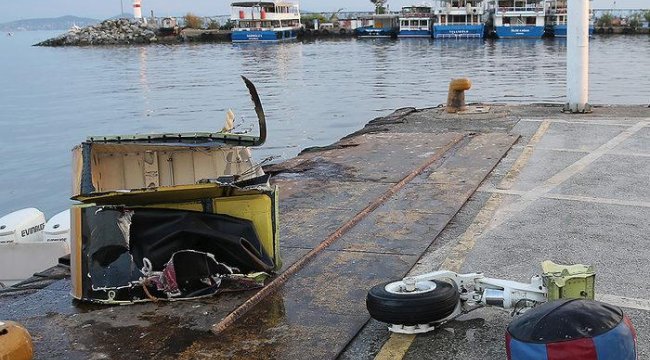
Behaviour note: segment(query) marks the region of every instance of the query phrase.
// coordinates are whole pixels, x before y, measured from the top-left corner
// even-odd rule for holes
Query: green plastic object
[[[543,280],[548,292],[547,297],[549,301],[561,299],[572,299],[576,298],[593,300],[595,292],[595,272],[592,266],[579,264],[573,265],[560,265],[547,260],[542,262]]]

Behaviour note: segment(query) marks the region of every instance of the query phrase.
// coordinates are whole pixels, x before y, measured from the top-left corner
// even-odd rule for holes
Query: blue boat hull
[[[432,37],[432,32],[428,30],[400,30],[398,34],[398,37],[403,38],[415,37],[420,38],[428,38]]]
[[[542,38],[544,34],[544,26],[496,26],[496,33],[498,38]]]
[[[553,28],[553,33],[555,37],[563,37],[563,38],[567,37],[567,25],[554,25]],[[593,35],[595,31],[595,27],[590,26],[589,31],[589,35]]]
[[[297,31],[293,30],[276,31],[274,30],[263,30],[259,31],[232,31],[232,42],[276,42],[281,41],[292,40],[297,38]]]
[[[388,38],[396,36],[396,31],[381,28],[363,27],[364,28],[359,28],[355,30],[358,37],[363,38]]]
[[[484,36],[485,24],[480,24],[478,25],[434,25],[434,38],[483,38]]]

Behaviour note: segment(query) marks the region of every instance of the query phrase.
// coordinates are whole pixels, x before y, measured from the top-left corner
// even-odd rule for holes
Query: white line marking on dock
[[[580,173],[604,155],[618,146],[648,125],[648,122],[639,122],[625,130],[618,135],[572,164],[560,171],[540,185],[523,194],[519,200],[499,210],[496,215],[489,229],[493,229],[501,225],[511,217],[522,212],[526,209],[533,203],[548,194],[554,189],[574,176]]]
[[[549,199],[573,201],[591,203],[625,206],[650,208],[650,202],[646,201],[633,201],[617,199],[592,197],[560,194],[545,194],[541,198]],[[512,190],[506,190],[496,189],[489,187],[485,187],[478,190],[480,192],[496,194],[512,195],[517,196],[522,196],[526,194],[526,191]]]
[[[626,152],[628,151],[611,151],[606,153],[609,155],[622,156],[633,157],[650,157],[650,153]],[[537,149],[541,150],[561,152],[580,153],[589,153],[589,150],[578,149],[558,148],[554,148],[538,147]]]
[[[615,295],[599,294],[595,295],[596,300],[621,307],[646,311],[650,311],[650,300],[633,298],[616,296]]]
[[[567,124],[584,125],[606,126],[621,127],[628,127],[635,122],[631,121],[627,123],[613,122],[610,120],[582,120],[584,121],[576,120],[572,120],[554,119],[550,120],[540,119],[522,119],[519,121],[526,122],[538,122],[549,121],[553,123]],[[637,118],[635,121],[639,121]]]
[[[498,185],[497,188],[502,189],[510,189],[514,184],[515,180],[519,175],[532,156],[534,150],[551,125],[550,121],[546,120],[541,123],[538,129],[524,148],[522,152],[506,175]]]

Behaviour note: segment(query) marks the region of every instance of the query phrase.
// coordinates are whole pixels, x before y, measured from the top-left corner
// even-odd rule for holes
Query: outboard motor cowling
[[[69,253],[70,239],[70,211],[69,209],[55,215],[49,220],[47,222],[45,226],[44,235],[46,243],[58,243],[65,244]]]
[[[60,213],[48,223],[51,227],[47,227],[44,215],[40,210],[29,208],[12,213],[0,218],[0,283],[9,286],[26,279],[57,264],[60,257],[70,253],[69,238],[69,213]],[[46,243],[46,236],[50,241]],[[46,227],[49,233],[46,235]]]
[[[33,208],[26,208],[6,215],[0,219],[0,246],[8,244],[29,243],[40,243],[44,242],[45,217],[43,213],[37,209]]]

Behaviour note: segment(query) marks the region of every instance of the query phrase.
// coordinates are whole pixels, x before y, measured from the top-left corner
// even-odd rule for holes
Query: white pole
[[[589,78],[588,74],[589,68],[589,0],[567,0],[567,11],[568,15],[567,20],[568,25],[567,34],[567,92],[568,102],[566,110],[572,112],[586,112],[590,111],[590,107],[588,103],[588,98]]]
[[[134,18],[138,19],[142,19],[142,13],[141,4],[141,0],[133,0],[133,14]]]

